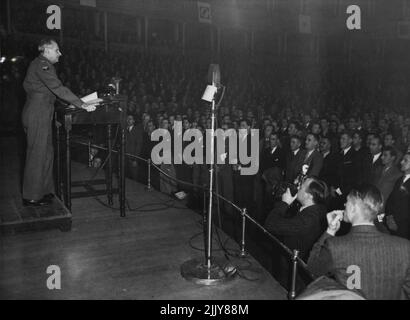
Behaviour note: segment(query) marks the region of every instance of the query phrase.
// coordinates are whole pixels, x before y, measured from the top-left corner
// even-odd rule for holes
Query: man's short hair
[[[246,126],[250,126],[250,121],[246,118],[242,118],[241,120],[240,118],[239,124],[242,122],[244,122],[248,125]]]
[[[353,133],[349,130],[344,130],[341,134],[340,136],[345,135],[349,136],[348,137],[348,138],[353,139]]]
[[[387,146],[383,148],[383,151],[388,151],[392,157],[398,158],[397,157],[397,152],[395,148],[391,146]]]
[[[378,140],[378,144],[380,145],[384,145],[383,144],[381,137],[379,135],[375,135],[372,139],[374,139]]]
[[[294,125],[296,130],[298,131],[300,130],[300,126],[299,122],[295,120],[291,120],[290,122],[289,120],[288,127],[292,124]]]
[[[362,131],[360,130],[355,130],[353,133],[353,135],[357,134],[363,142],[365,139],[365,137]]]
[[[387,132],[385,136],[386,136],[390,135],[392,138],[392,140],[396,141],[395,136],[392,132]]]
[[[273,131],[270,135],[270,137],[276,136],[276,137],[280,142],[280,135],[278,133],[274,132]]]
[[[39,42],[38,47],[38,51],[42,54],[47,46],[51,46],[54,43],[58,43],[52,38],[44,38]]]
[[[316,134],[312,133],[308,133],[307,136],[309,136],[309,135],[313,137],[316,141],[317,142],[321,141],[320,140],[320,136]]]
[[[361,201],[365,210],[362,214],[365,219],[370,222],[374,221],[382,208],[383,204],[383,198],[381,193],[377,187],[373,185],[369,184],[363,184],[358,187],[354,189],[349,193],[348,197]]]
[[[306,192],[312,195],[313,199],[313,202],[316,204],[325,203],[327,198],[329,194],[327,184],[323,181],[313,176],[309,176],[311,177],[306,178],[310,180],[310,182],[307,188]]]
[[[302,141],[302,140],[300,136],[296,135],[291,135],[290,138],[290,140],[294,139],[298,140],[301,145]]]
[[[325,140],[327,140],[332,147],[332,140],[327,136],[320,136],[320,141]]]

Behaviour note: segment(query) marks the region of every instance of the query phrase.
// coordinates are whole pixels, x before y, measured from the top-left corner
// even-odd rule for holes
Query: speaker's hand
[[[96,110],[96,105],[93,104],[83,103],[81,107],[82,108],[86,110],[87,112],[91,112]]]

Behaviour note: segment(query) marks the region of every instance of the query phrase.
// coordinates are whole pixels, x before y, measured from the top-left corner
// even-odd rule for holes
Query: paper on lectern
[[[82,101],[89,104],[98,104],[103,101],[102,99],[98,98],[97,92],[94,92],[90,94],[81,98]]]

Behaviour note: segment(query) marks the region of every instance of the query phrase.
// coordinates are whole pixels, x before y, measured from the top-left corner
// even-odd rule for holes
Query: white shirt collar
[[[404,183],[408,180],[410,179],[410,174],[406,174],[404,177],[403,183]]]
[[[307,152],[306,156],[306,160],[309,156],[310,158],[310,156],[315,150],[314,149],[312,150],[308,152]]]
[[[276,145],[271,151],[271,155],[272,154],[276,151],[277,147]]]
[[[246,134],[240,134],[241,140],[242,141],[243,141],[247,138],[248,132],[244,133]]]
[[[351,148],[351,146],[349,146],[349,147],[343,150],[343,154],[346,155],[346,154]]]
[[[295,156],[299,151],[301,149],[299,148],[297,149],[293,151],[292,151]]]
[[[303,210],[307,208],[315,205],[313,202],[312,204],[304,206],[301,206],[299,210],[299,213],[303,211]]]
[[[371,222],[367,223],[363,223],[353,224],[352,227],[359,226],[374,226],[374,223],[369,223]]]
[[[373,164],[378,160],[382,153],[381,152],[375,155],[373,155]]]
[[[328,151],[323,154],[323,158],[326,158],[330,153],[330,151]]]

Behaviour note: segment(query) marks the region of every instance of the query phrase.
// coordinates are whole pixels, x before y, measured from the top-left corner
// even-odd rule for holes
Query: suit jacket
[[[402,175],[401,171],[394,165],[390,167],[386,171],[384,167],[383,169],[378,180],[375,185],[380,191],[383,197],[384,207],[385,207],[388,198],[393,189],[396,182]]]
[[[355,152],[352,147],[345,155],[342,150],[339,154],[338,161],[338,178],[336,188],[339,188],[345,197],[358,182],[358,178],[357,161],[355,156]]]
[[[299,149],[298,153],[295,156],[292,151],[290,151],[287,157],[286,164],[286,170],[285,177],[286,181],[293,183],[296,178],[300,173],[302,169],[303,164],[306,153],[306,150]]]
[[[287,131],[280,133],[280,138],[282,150],[284,151],[285,155],[287,155],[290,151],[290,137],[287,132]]]
[[[325,232],[314,246],[308,260],[308,267],[312,273],[318,276],[326,274],[334,276],[338,282],[347,287],[349,280],[353,275],[352,271],[348,270],[352,266],[358,266],[360,271],[360,279],[361,291],[367,299],[410,299],[410,242],[404,239],[379,232],[375,226],[370,226],[365,225],[352,227],[350,232],[346,236],[334,237]]]
[[[295,212],[295,207],[293,206],[289,207],[285,202],[280,201],[275,204],[273,209],[266,219],[265,224],[266,229],[274,235],[278,236],[290,249],[296,249],[300,250],[300,256],[302,259],[306,259],[313,245],[321,235],[325,227],[325,216],[327,211],[325,206],[319,204],[308,207],[299,212]]]
[[[376,185],[378,181],[380,178],[383,168],[383,164],[381,159],[381,155],[373,164],[372,158],[373,160],[373,156],[370,153],[365,160],[364,171],[364,178],[363,182],[371,184]]]
[[[410,178],[403,184],[404,175],[397,180],[393,189],[386,203],[386,215],[393,215],[395,221],[398,227],[397,231],[393,232],[395,235],[410,239]]]
[[[327,156],[323,158],[323,164],[322,169],[319,175],[319,178],[325,182],[329,187],[332,186],[336,186],[338,182],[338,169],[337,171],[338,157],[336,153],[330,152]]]
[[[144,132],[141,124],[135,124],[132,128],[130,132],[128,128],[127,128],[125,132],[126,140],[126,152],[140,157],[142,149]],[[136,159],[130,158],[131,160],[135,160]]]
[[[302,165],[308,164],[309,168],[306,175],[310,176],[316,176],[318,177],[322,169],[323,165],[323,157],[321,153],[317,150],[314,150],[310,155],[310,156],[306,158],[306,155]]]
[[[281,169],[284,169],[285,161],[283,150],[279,147],[278,146],[273,154],[271,148],[267,148],[262,151],[260,162],[260,168],[259,168],[262,173],[266,170],[271,168],[278,167]]]
[[[366,147],[362,147],[358,150],[354,150],[355,156],[355,160],[357,168],[357,172],[358,176],[357,181],[360,184],[365,182],[368,178],[369,173],[368,171],[369,161],[371,164],[371,160],[369,159],[370,155],[370,150]]]

